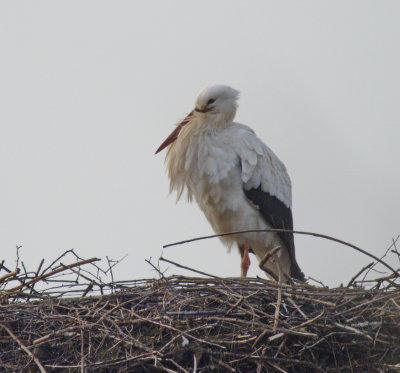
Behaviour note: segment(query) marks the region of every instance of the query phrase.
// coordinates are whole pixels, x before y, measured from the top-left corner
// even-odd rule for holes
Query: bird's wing
[[[245,126],[240,126],[241,138],[241,143],[237,150],[240,160],[244,192],[246,196],[253,204],[257,206],[264,220],[275,229],[284,229],[293,230],[293,221],[291,209],[291,181],[284,165],[276,156],[255,134],[251,129]],[[289,232],[278,232],[278,234],[289,253],[291,260],[291,276],[304,281],[304,275],[297,264],[295,256],[295,249],[293,233]]]

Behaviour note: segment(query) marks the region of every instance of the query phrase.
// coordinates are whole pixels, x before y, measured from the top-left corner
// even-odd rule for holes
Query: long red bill
[[[192,114],[193,116],[193,112],[189,113],[183,121],[179,123],[173,131],[159,147],[156,151],[155,154],[159,153],[161,151],[176,140],[183,126],[185,126],[190,121]]]

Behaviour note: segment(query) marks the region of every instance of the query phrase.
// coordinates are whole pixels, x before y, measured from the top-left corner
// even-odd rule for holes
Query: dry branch
[[[379,258],[363,249],[360,248],[350,243],[331,236],[313,232],[300,231],[284,229],[255,229],[253,230],[246,230],[230,232],[219,234],[204,236],[181,241],[169,244],[163,246],[163,248],[166,248],[187,243],[213,238],[222,237],[247,233],[268,232],[290,232],[294,234],[307,235],[321,238],[339,243],[372,258],[390,270],[395,276],[399,277],[400,273],[395,269],[380,258]],[[395,240],[394,242],[394,248],[395,246]]]

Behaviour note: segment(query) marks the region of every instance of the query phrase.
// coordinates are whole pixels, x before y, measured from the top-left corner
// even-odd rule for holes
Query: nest
[[[77,261],[69,265],[52,263],[49,267],[31,272],[25,270],[24,274],[9,269],[3,264],[0,268],[5,275],[0,276],[0,371],[53,372],[297,372],[400,372],[400,292],[399,277],[393,273],[369,283],[368,289],[358,287],[354,277],[347,286],[332,289],[304,284],[277,284],[263,279],[166,277],[160,272],[160,279],[113,282],[104,282],[101,277],[111,273],[112,263],[108,262],[109,270],[100,270],[95,259],[82,260],[77,257]]]

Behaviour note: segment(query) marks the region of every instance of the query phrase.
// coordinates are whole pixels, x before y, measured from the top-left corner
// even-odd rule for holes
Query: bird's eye
[[[209,105],[215,102],[215,99],[209,99],[207,103],[207,105]]]

